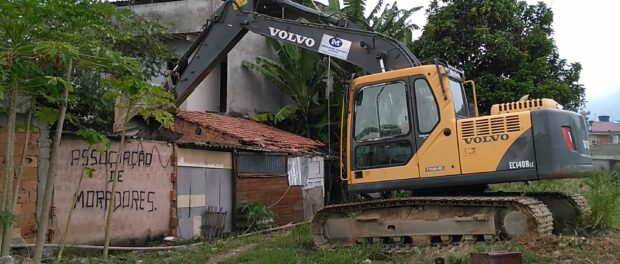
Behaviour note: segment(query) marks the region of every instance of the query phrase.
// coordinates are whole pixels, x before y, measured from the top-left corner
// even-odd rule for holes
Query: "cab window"
[[[460,82],[451,78],[449,80],[451,93],[453,102],[455,109],[455,111],[457,118],[466,118],[471,117],[469,109],[467,103],[463,88]]]
[[[359,142],[376,140],[408,134],[410,130],[410,121],[409,112],[407,108],[407,102],[406,87],[404,83],[400,82],[369,86],[361,89],[356,98],[355,110],[354,139]]]
[[[355,146],[353,155],[355,167],[359,169],[401,165],[406,163],[413,155],[411,139],[407,137],[411,131],[410,112],[408,106],[407,85],[403,82],[395,82],[368,86],[360,89],[355,98],[353,137]]]
[[[420,133],[425,134],[432,132],[435,127],[439,121],[439,113],[437,104],[435,98],[431,89],[425,79],[417,79],[414,83],[415,93],[416,107],[418,115],[418,126]]]

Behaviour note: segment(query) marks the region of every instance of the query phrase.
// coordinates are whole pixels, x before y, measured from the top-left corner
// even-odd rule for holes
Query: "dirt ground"
[[[251,250],[255,248],[258,245],[255,243],[251,244],[249,244],[241,246],[237,248],[230,250],[226,253],[215,256],[209,259],[206,264],[214,264],[221,263],[230,259],[240,254]]]
[[[412,258],[403,258],[395,262],[410,263],[433,263],[436,258],[443,258],[446,263],[469,263],[469,255],[473,252],[499,252],[504,251],[517,252],[521,252],[525,263],[548,263],[571,264],[620,264],[620,231],[606,231],[584,236],[572,235],[568,236],[564,235],[553,236],[545,239],[540,239],[525,241],[520,241],[500,242],[496,244],[490,245],[481,244],[473,246],[464,246],[451,248],[433,249],[432,248],[422,249],[418,256],[412,256]]]

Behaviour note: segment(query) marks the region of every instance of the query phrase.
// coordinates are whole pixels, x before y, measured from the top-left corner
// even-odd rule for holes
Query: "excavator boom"
[[[199,84],[242,38],[249,31],[274,39],[286,42],[310,50],[346,61],[358,66],[368,73],[375,73],[421,65],[418,60],[402,43],[375,32],[360,29],[352,24],[298,4],[288,0],[247,0],[242,1],[226,1],[214,14],[209,20],[204,30],[190,48],[181,58],[178,65],[172,70],[179,76],[174,88],[177,97],[176,102],[180,106]],[[304,20],[293,20],[300,18]]]

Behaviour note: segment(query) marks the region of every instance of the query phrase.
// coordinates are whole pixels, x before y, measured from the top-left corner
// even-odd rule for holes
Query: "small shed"
[[[209,206],[221,208],[228,213],[224,231],[234,230],[236,208],[241,204],[258,202],[272,209],[276,214],[275,224],[280,225],[307,220],[319,209],[323,207],[323,198],[324,194],[323,179],[324,172],[323,165],[322,143],[247,119],[227,116],[222,114],[190,111],[181,111],[176,114],[175,131],[181,135],[177,142],[177,205],[180,235],[185,239],[198,235],[204,225],[203,213]]]

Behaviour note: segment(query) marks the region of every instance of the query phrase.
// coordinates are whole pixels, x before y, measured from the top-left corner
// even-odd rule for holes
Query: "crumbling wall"
[[[22,238],[28,241],[32,241],[36,236],[36,215],[37,193],[37,185],[39,156],[39,145],[38,145],[40,134],[38,128],[34,128],[31,134],[28,147],[26,151],[26,157],[21,186],[19,192],[16,210],[16,224],[14,227],[18,229]],[[22,157],[22,152],[25,141],[25,131],[21,130],[16,132],[15,139],[15,149],[14,153],[15,167],[16,174]],[[0,150],[0,171],[4,179],[5,166],[6,158],[5,154],[6,138],[6,129],[0,127],[0,146],[2,146]],[[0,195],[2,194],[3,186],[3,180],[0,180]]]
[[[124,244],[141,244],[169,233],[170,214],[171,210],[170,201],[173,188],[171,176],[173,171],[172,157],[174,148],[164,142],[131,140],[127,143],[125,151],[122,155],[122,161],[118,171],[114,171],[117,158],[118,143],[113,143],[110,148],[101,150],[91,148],[83,141],[76,139],[64,139],[61,143],[60,155],[54,194],[54,216],[52,220],[52,226],[55,230],[52,240],[57,242],[62,237],[71,207],[75,208],[69,227],[67,242],[79,244],[99,244],[104,240],[105,211],[111,204],[112,194],[117,197],[114,205],[112,243],[117,245]],[[77,188],[80,175],[86,166],[95,170],[92,178],[85,177],[79,189]],[[114,195],[110,191],[112,179],[116,177],[118,181]],[[77,201],[73,204],[74,194],[77,189]]]

